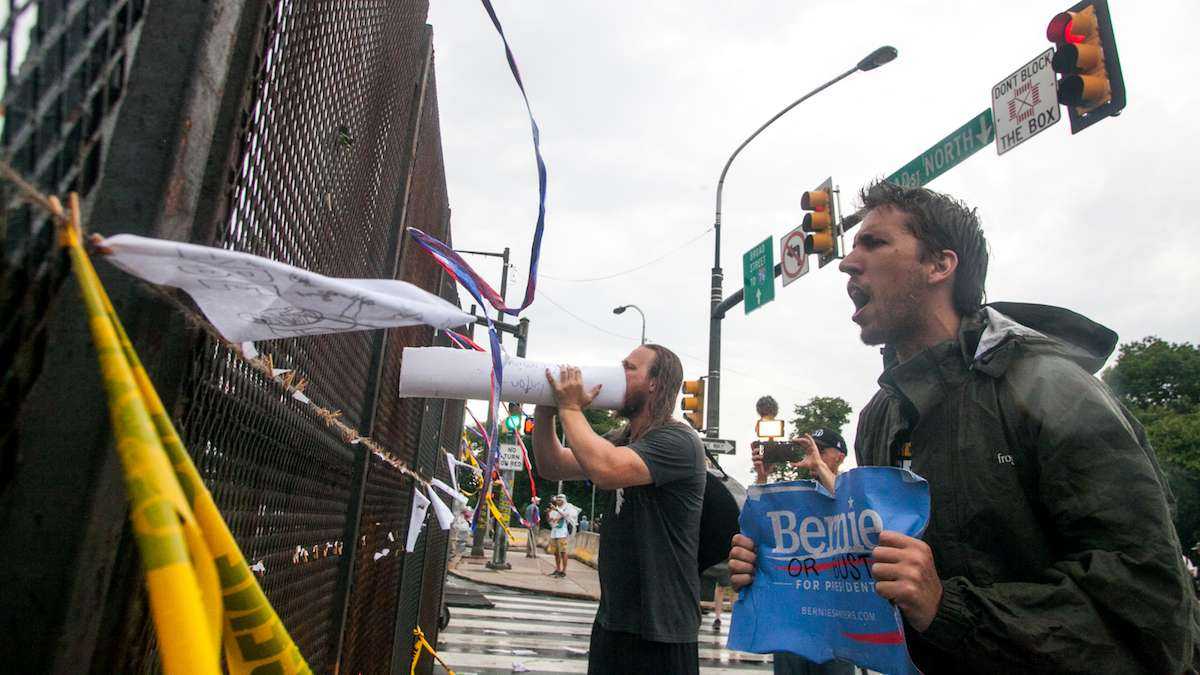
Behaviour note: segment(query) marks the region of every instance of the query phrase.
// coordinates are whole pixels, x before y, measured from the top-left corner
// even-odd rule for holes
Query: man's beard
[[[643,409],[647,401],[647,397],[645,392],[631,392],[626,395],[621,407],[617,412],[618,416],[627,419],[631,419]]]
[[[923,286],[915,274],[906,280],[903,287],[889,293],[887,298],[876,298],[871,302],[878,302],[881,310],[873,326],[863,328],[860,336],[863,343],[869,345],[884,345],[895,346],[919,331],[921,323],[921,314],[924,310],[925,297],[921,291]]]

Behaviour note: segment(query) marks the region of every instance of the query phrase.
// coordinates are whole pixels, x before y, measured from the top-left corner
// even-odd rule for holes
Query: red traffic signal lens
[[[534,433],[534,419],[531,417],[526,417],[523,427],[523,433],[527,435]]]
[[[1070,12],[1062,12],[1051,19],[1047,29],[1047,40],[1060,44],[1077,44],[1082,43],[1085,39],[1085,35],[1081,35],[1075,32],[1075,15]]]

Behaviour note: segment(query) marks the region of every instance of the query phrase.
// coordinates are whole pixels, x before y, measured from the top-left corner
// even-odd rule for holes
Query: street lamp
[[[723,299],[722,279],[723,275],[720,262],[721,240],[721,209],[723,184],[727,173],[733,161],[746,146],[771,124],[804,101],[856,72],[872,70],[895,59],[898,53],[892,46],[884,46],[875,50],[861,60],[853,67],[794,101],[768,120],[736,148],[723,167],[717,186],[714,227],[715,233],[715,252],[711,278],[710,303],[709,369],[707,387],[707,416],[705,433],[708,438],[719,438],[721,320],[716,311]]]
[[[631,308],[637,311],[641,317],[642,321],[641,342],[642,346],[646,343],[645,330],[645,316],[641,309],[635,305],[629,304],[631,305],[625,305],[619,306],[613,309],[613,313],[618,315],[624,313],[626,310]]]

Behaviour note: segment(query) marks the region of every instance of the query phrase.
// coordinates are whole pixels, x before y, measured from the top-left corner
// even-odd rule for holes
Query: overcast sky
[[[639,343],[640,319],[634,311],[614,316],[613,307],[632,302],[645,310],[647,337],[680,353],[688,380],[706,374],[712,227],[716,181],[726,159],[742,140],[785,105],[851,66],[878,45],[898,48],[899,59],[872,72],[858,73],[788,113],[743,151],[731,168],[724,190],[722,259],[726,297],[741,287],[742,253],[769,235],[777,240],[800,222],[800,194],[833,175],[848,213],[862,184],[895,170],[991,105],[990,88],[1048,47],[1045,24],[1068,3],[911,1],[622,3],[575,0],[493,0],[517,59],[541,132],[550,185],[538,300],[530,307],[529,358],[585,364],[616,363]],[[1149,3],[1110,0],[1129,102],[1124,113],[1071,136],[1067,119],[1000,157],[990,146],[929,185],[977,206],[992,252],[987,289],[989,299],[1046,303],[1070,308],[1117,330],[1123,343],[1153,334],[1172,341],[1196,341],[1200,269],[1194,261],[1200,192],[1193,184],[1200,169],[1199,94],[1174,27],[1200,24],[1200,3],[1185,1]],[[431,2],[442,133],[455,247],[515,252],[509,298],[517,303],[524,288],[536,210],[536,176],[526,115],[493,27],[477,1]],[[858,412],[875,390],[881,366],[878,349],[862,345],[845,290],[846,277],[830,265],[776,292],[776,301],[747,316],[739,306],[724,321],[721,436],[737,440],[738,454],[722,463],[745,482],[758,396],[772,394],[785,410],[814,396],[841,396],[855,409],[845,434],[852,443]],[[669,252],[670,256],[641,270],[602,281],[570,282],[632,269]],[[498,283],[500,264],[480,258],[476,269]]]

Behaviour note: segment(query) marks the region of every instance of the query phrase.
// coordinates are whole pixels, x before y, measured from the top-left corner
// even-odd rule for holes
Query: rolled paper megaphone
[[[399,388],[399,396],[453,399],[488,400],[490,396],[491,355],[484,352],[442,347],[407,347],[403,350]],[[557,378],[559,373],[559,365],[504,355],[502,400],[522,404],[555,405],[553,394],[545,376],[547,368]],[[589,390],[596,385],[602,385],[601,391],[589,407],[610,410],[619,409],[624,401],[625,377],[621,366],[580,366],[585,388]]]

